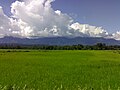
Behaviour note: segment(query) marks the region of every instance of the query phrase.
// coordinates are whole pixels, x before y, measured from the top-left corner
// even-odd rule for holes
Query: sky
[[[49,36],[53,35],[64,36],[70,35],[75,36],[79,36],[102,37],[111,37],[116,39],[120,39],[120,4],[120,0],[65,0],[23,0],[18,0],[18,2],[15,1],[17,0],[0,0],[0,6],[1,6],[4,13],[10,20],[7,21],[11,23],[12,21],[12,29],[11,26],[4,26],[4,28],[9,29],[8,31],[12,30],[11,31],[15,33],[20,33],[20,34],[16,36],[23,36],[28,37],[35,36]],[[45,21],[36,21],[40,19],[38,19],[30,17],[25,14],[24,12],[28,12],[23,8],[28,8],[29,7],[34,6],[34,9],[38,10],[35,15],[42,15],[40,16],[47,18],[43,20]],[[40,14],[44,12],[45,11],[41,10],[43,7],[39,6],[43,4],[43,5],[47,2],[48,5],[46,7],[53,10],[46,12],[47,16]],[[14,26],[14,29],[13,26],[13,21],[15,25],[15,23],[14,18],[16,19],[16,23],[26,23],[26,25],[24,25],[24,30],[22,30],[20,25]],[[19,15],[14,12],[14,10],[19,11],[23,14],[26,15],[26,17],[19,14]],[[51,16],[53,19],[52,23],[51,25],[47,25],[50,23],[46,23],[52,21],[50,20]],[[6,35],[10,35],[11,32],[7,33],[7,30],[4,34]],[[37,35],[35,34],[38,33],[38,28],[40,28],[44,31],[39,30],[39,34]],[[36,4],[36,2],[38,3],[43,1],[45,3],[40,4]],[[22,4],[20,3],[25,2],[26,7]],[[36,22],[36,26],[32,23],[29,22]],[[30,31],[26,30],[26,28],[28,28],[32,30]],[[41,22],[40,27],[38,24],[37,26],[38,22]],[[31,9],[28,13],[33,12]],[[20,28],[18,31],[14,31],[17,29]],[[21,11],[20,10],[19,8],[22,8]],[[13,12],[12,11],[11,13],[12,9],[14,9]],[[29,19],[31,18],[35,20],[33,20]],[[62,25],[62,22],[66,22],[64,23]],[[45,32],[45,28],[46,30],[48,32]],[[57,19],[57,18],[61,18],[62,19]],[[15,16],[13,17],[15,18],[11,17],[11,16]],[[4,31],[0,31],[1,33]],[[35,28],[32,27],[35,26]],[[59,15],[54,15],[57,14]],[[57,20],[58,22],[55,21]],[[65,30],[68,29],[70,30]],[[26,35],[25,33],[26,31]],[[31,34],[32,32],[32,36]]]
[[[54,4],[53,8],[58,9],[59,9],[65,13],[72,14],[74,15],[72,16],[71,14],[71,16],[76,19],[74,20],[81,22],[79,23],[84,23],[97,26],[101,26],[111,33],[115,32],[116,31],[120,30],[120,0],[67,0],[65,3],[65,0],[56,0],[56,2]]]

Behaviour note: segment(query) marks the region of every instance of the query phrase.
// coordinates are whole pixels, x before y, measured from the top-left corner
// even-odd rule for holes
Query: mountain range
[[[16,37],[6,36],[7,37],[0,38],[0,44],[16,44],[31,45],[76,45],[80,44],[85,45],[94,45],[98,43],[105,43],[107,45],[120,45],[120,41],[118,40],[112,39],[100,38],[100,37],[98,38],[94,37],[96,38],[90,37],[76,37],[72,38],[68,37],[48,37],[36,38],[32,39],[28,38],[20,38]]]

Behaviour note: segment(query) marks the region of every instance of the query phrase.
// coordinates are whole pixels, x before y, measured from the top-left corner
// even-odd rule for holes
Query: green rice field
[[[111,51],[89,50],[72,50],[67,50],[69,51],[61,50],[57,51],[32,50],[0,50],[0,90],[120,90],[120,51],[115,51],[109,50]]]

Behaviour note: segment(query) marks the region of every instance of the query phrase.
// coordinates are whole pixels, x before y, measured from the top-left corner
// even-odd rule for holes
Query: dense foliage
[[[0,49],[33,49],[48,50],[120,50],[120,46],[118,45],[107,45],[103,43],[98,43],[94,45],[80,45],[82,44],[75,45],[70,45],[72,46],[68,45],[63,46],[53,45],[24,45],[20,44],[22,45],[18,44],[2,44],[0,45]]]

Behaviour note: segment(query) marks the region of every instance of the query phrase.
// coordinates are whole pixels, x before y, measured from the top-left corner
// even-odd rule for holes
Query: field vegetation
[[[16,49],[18,50],[10,49],[2,50],[4,49],[0,50],[0,90],[120,90],[120,51],[111,50],[107,51],[99,50],[67,50],[69,51],[61,50],[55,50],[57,51],[51,50],[53,51],[47,50],[24,50]]]

